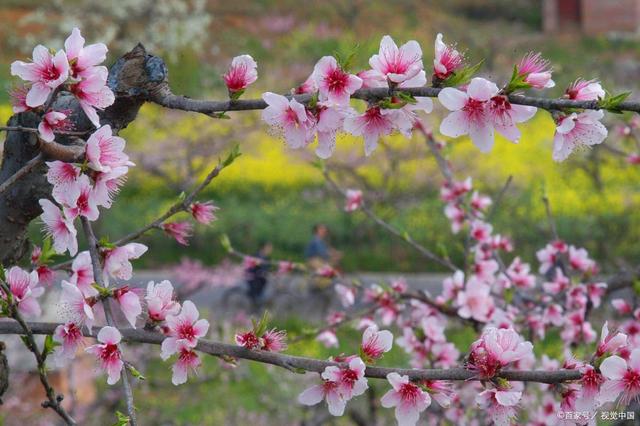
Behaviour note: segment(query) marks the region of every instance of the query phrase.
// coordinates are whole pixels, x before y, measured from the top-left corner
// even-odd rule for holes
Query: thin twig
[[[13,132],[11,131],[18,132],[22,132],[38,134],[39,132],[37,128],[28,127],[22,126],[0,126],[0,131]],[[91,132],[91,130],[85,131],[73,131],[53,130],[54,135],[55,134],[69,136],[82,136],[86,135]]]
[[[377,215],[363,202],[359,208],[372,220],[381,227],[391,234],[397,237],[408,244],[425,257],[443,266],[452,271],[459,270],[450,260],[438,256],[434,253],[414,240],[409,234],[404,233],[385,221]],[[323,173],[326,181],[338,192],[344,196],[346,196],[346,191],[339,186],[330,176],[326,169]]]
[[[552,236],[555,241],[559,241],[560,240],[556,225],[551,209],[550,202],[547,195],[545,193],[542,198],[545,208],[547,218],[551,233]]]
[[[205,354],[243,359],[274,365],[289,369],[291,368],[320,373],[328,366],[336,366],[345,367],[347,364],[330,361],[257,350],[249,350],[243,347],[209,340],[200,339],[195,349]],[[365,371],[365,376],[370,378],[383,379],[391,372],[396,372],[402,375],[407,375],[412,380],[453,380],[457,381],[476,380],[481,380],[475,373],[461,367],[446,369],[415,369],[380,367],[368,366]],[[526,382],[557,383],[578,380],[582,377],[579,370],[560,369],[555,371],[537,370],[505,370],[498,372],[496,376],[509,380]],[[160,333],[139,329],[125,328],[120,330],[124,341],[160,345],[166,337]],[[33,322],[29,324],[34,334],[52,334],[58,324],[52,323]],[[0,321],[0,334],[21,334],[20,325],[12,321]],[[84,335],[90,337],[96,337],[98,327],[94,327],[91,332],[86,328],[81,329]]]
[[[67,425],[76,425],[75,420],[69,415],[61,404],[63,397],[61,394],[57,395],[49,382],[46,370],[46,356],[39,350],[32,331],[28,323],[24,321],[20,313],[16,304],[12,301],[9,307],[10,316],[17,322],[13,324],[18,326],[15,334],[19,334],[25,337],[23,341],[25,345],[33,354],[36,360],[39,377],[47,398],[42,404],[43,408],[51,408],[64,420]],[[8,285],[4,281],[0,280],[0,287],[6,295],[10,295],[11,291]]]
[[[81,217],[82,226],[88,243],[90,256],[95,280],[98,285],[104,286],[102,269],[101,264],[98,241],[93,231],[91,224],[87,218]],[[128,374],[127,368],[123,368],[121,372],[121,378],[127,409],[130,426],[136,426],[137,424],[133,394]],[[102,303],[107,323],[109,326],[116,327],[109,303],[109,299],[102,299]]]
[[[30,173],[32,170],[44,162],[44,157],[42,153],[39,153],[25,164],[22,168],[17,171],[5,181],[0,185],[0,195],[6,191],[14,184],[23,177]]]

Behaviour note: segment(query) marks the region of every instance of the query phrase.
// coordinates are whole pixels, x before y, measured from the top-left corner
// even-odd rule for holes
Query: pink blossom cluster
[[[80,106],[93,125],[100,128],[100,119],[97,112],[113,104],[115,98],[113,93],[107,85],[108,69],[100,64],[106,59],[107,47],[102,43],[87,45],[78,28],[74,28],[64,44],[65,49],[53,53],[44,46],[39,45],[34,48],[31,62],[16,61],[11,64],[11,74],[27,82],[27,86],[12,92],[15,113],[52,105],[51,95],[62,88],[73,94],[77,99]],[[45,114],[39,128],[42,140],[49,142],[53,141],[55,131],[69,130],[68,114],[61,111],[44,111]]]

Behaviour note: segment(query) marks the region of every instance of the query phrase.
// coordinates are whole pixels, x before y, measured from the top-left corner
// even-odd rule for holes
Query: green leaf
[[[633,288],[634,292],[638,295],[640,295],[640,280],[637,280],[633,282]]]
[[[95,282],[91,284],[92,287],[98,291],[100,297],[104,298],[108,298],[112,295],[112,291],[110,289],[101,286]]]
[[[233,100],[237,100],[244,94],[245,90],[243,89],[236,91],[230,93],[230,99]],[[223,117],[218,117],[221,118]]]
[[[620,107],[620,104],[630,96],[631,92],[624,92],[617,95],[612,95],[607,92],[606,96],[597,103],[599,107],[606,110],[610,112],[619,114],[623,112]]]
[[[49,355],[53,353],[55,347],[60,346],[59,342],[54,341],[52,335],[47,335],[45,338],[43,352],[43,357],[45,358]]]
[[[462,85],[468,83],[471,79],[477,72],[483,64],[484,60],[482,60],[475,65],[465,67],[449,76],[448,78],[443,81],[443,86],[448,87],[454,87]]]
[[[256,336],[260,337],[261,336],[266,332],[268,326],[269,312],[265,310],[262,317],[259,322],[257,322],[253,319],[252,318],[253,326],[253,330]]]
[[[105,236],[101,238],[98,243],[100,247],[106,248],[108,249],[112,249],[116,248],[116,245],[110,242],[107,236]]]
[[[519,74],[518,70],[517,65],[514,65],[513,73],[509,82],[505,90],[506,94],[512,93],[517,90],[527,89],[532,86],[524,80],[528,76]]]
[[[343,71],[347,72],[351,70],[353,66],[353,63],[359,48],[359,44],[357,44],[348,51],[344,53],[338,51],[334,51],[333,54],[338,64]]]
[[[117,419],[116,423],[113,424],[113,426],[126,426],[128,425],[130,421],[129,417],[125,415],[119,411],[116,411],[116,415]]]
[[[180,201],[184,201],[186,197],[186,195],[185,191],[183,191],[179,194],[178,199]]]
[[[222,163],[223,168],[228,166],[232,164],[235,160],[237,158],[241,155],[240,148],[238,144],[236,144],[231,150],[225,159]]]
[[[233,249],[229,238],[227,234],[223,234],[220,238],[220,242],[223,248],[228,252],[234,251],[233,250]]]
[[[224,112],[215,113],[211,113],[210,115],[212,118],[223,119],[230,119],[231,117],[226,114],[226,111],[222,111]]]
[[[141,380],[146,380],[145,376],[142,375],[132,364],[128,363],[126,365],[127,368],[136,379]]]
[[[394,94],[403,101],[409,104],[415,104],[418,102],[417,101],[414,96],[409,93],[405,92],[398,92]]]
[[[6,276],[4,268],[1,265],[0,267],[0,280],[6,281],[4,280],[6,280]]]

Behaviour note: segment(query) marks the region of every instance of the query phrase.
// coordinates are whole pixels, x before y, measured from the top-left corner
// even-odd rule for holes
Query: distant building
[[[579,31],[589,35],[594,35],[612,32],[640,33],[640,0],[543,0],[542,5],[543,26],[545,32],[552,32]]]

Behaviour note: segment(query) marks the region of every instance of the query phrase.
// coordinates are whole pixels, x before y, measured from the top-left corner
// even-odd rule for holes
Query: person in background
[[[265,242],[254,256],[254,257],[262,261],[247,268],[245,271],[247,286],[247,293],[251,301],[253,309],[256,311],[261,308],[264,303],[265,297],[265,290],[268,283],[268,274],[271,266],[269,262],[270,256],[273,250],[273,245],[269,242]]]
[[[328,245],[327,240],[329,231],[326,225],[320,223],[313,226],[313,236],[305,250],[305,257],[308,265],[312,270],[316,271],[325,266],[329,266],[335,269],[342,254]],[[333,293],[330,289],[334,279],[326,277],[316,276],[311,279],[311,290],[317,306],[322,314],[326,313],[331,303]]]
[[[342,255],[340,251],[336,250],[329,245],[327,241],[329,234],[329,230],[325,224],[320,223],[313,226],[313,236],[311,240],[308,244],[305,250],[305,258],[308,264],[315,269],[324,265],[329,265],[336,268]]]

